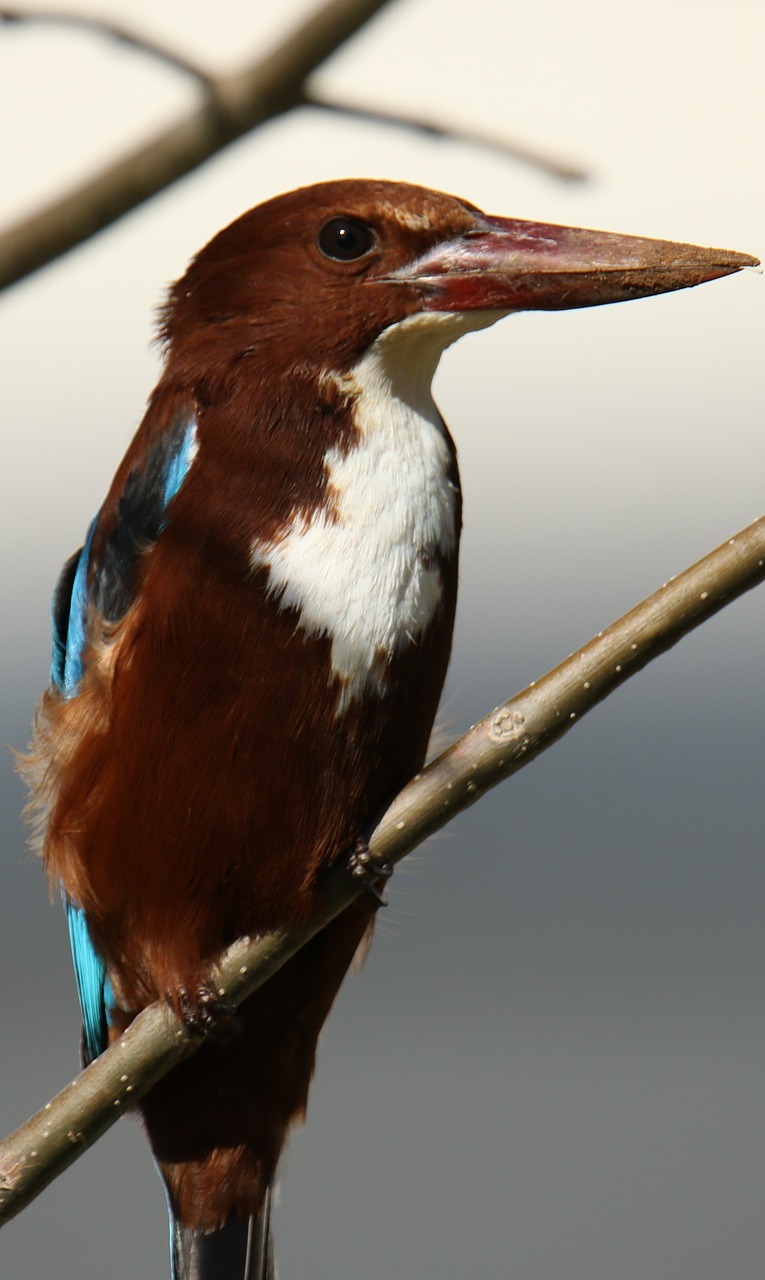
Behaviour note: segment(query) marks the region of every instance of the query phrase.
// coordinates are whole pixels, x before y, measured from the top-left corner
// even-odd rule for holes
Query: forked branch
[[[196,168],[232,142],[267,121],[298,106],[307,106],[372,122],[465,142],[540,168],[557,178],[578,179],[585,176],[580,168],[507,137],[362,105],[331,101],[313,94],[307,86],[310,75],[384,6],[388,0],[328,0],[269,54],[254,60],[238,72],[217,76],[160,41],[90,14],[31,6],[23,8],[0,6],[0,24],[51,23],[83,29],[131,47],[194,79],[202,90],[202,101],[188,116],[152,138],[75,189],[7,229],[0,237],[0,292],[66,253]]]
[[[210,78],[178,56],[171,61],[204,82],[206,91],[201,104],[181,120],[106,168],[93,179],[8,229],[0,238],[0,291],[49,263],[201,165],[206,160],[261,123],[278,116],[301,101],[306,78],[380,10],[389,0],[328,0],[266,56],[254,60],[240,71]],[[167,60],[164,48],[130,33],[131,43]],[[24,9],[0,10],[0,15],[19,23],[25,13]],[[116,33],[123,42],[129,37],[123,28]]]

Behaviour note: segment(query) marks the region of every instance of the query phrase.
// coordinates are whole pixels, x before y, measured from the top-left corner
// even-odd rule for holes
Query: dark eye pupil
[[[334,260],[347,261],[358,259],[368,252],[374,243],[374,234],[367,225],[355,219],[346,217],[336,217],[326,223],[319,233],[318,242],[320,249],[324,255]]]

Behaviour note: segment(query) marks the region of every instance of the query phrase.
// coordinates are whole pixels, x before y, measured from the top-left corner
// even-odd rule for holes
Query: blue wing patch
[[[74,562],[70,561],[65,568],[56,593],[54,608],[54,640],[51,676],[55,684],[67,698],[75,694],[83,673],[83,656],[86,638],[88,599],[88,570],[91,546],[97,522],[95,518],[91,523],[85,543]],[[60,596],[65,586],[64,575],[70,585],[69,605],[65,633],[60,634],[57,642],[55,637],[56,621],[56,604],[60,605]]]
[[[194,419],[182,420],[175,449],[166,460],[163,489],[163,516],[161,520],[160,529],[166,524],[166,508],[179,491],[197,451],[197,433]]]
[[[75,904],[65,899],[71,950],[83,1023],[83,1059],[86,1065],[102,1053],[108,1044],[108,1023],[107,1008],[114,1004],[112,990],[104,966],[93,945],[84,911]]]
[[[97,564],[92,566],[88,576],[91,580],[90,599],[106,622],[117,622],[131,605],[135,592],[135,568],[142,556],[157,540],[168,520],[168,507],[180,489],[196,454],[196,422],[186,414],[179,414],[168,429],[156,439],[141,462],[128,476],[118,502],[117,518],[103,540]]]
[[[52,653],[50,677],[51,686],[63,692],[64,686],[69,623],[74,580],[82,552],[81,548],[70,557],[62,569],[54,592],[51,609],[52,619]]]
[[[59,577],[52,604],[53,641],[50,683],[67,699],[76,696],[83,674],[89,609],[94,606],[105,620],[113,622],[123,616],[133,599],[135,565],[142,554],[154,543],[169,520],[168,506],[180,490],[197,451],[196,420],[185,414],[177,416],[170,428],[153,444],[143,465],[130,473],[119,501],[117,523],[105,539],[97,563],[93,563],[92,549],[100,514],[92,521],[83,547],[68,560]],[[104,1051],[108,1043],[109,1008],[115,1004],[105,965],[94,948],[84,911],[65,897],[71,949],[83,1022],[83,1057],[87,1064]]]

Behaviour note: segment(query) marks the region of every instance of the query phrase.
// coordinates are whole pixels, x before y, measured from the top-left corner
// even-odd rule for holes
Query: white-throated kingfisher
[[[173,1220],[173,1271],[178,1280],[250,1280],[270,1274],[267,1195],[288,1129],[304,1113],[319,1031],[375,910],[373,893],[364,893],[239,1009],[231,1035],[215,1035],[219,1014],[206,975],[218,952],[240,935],[298,926],[318,909],[325,869],[341,858],[373,888],[381,868],[365,864],[365,837],[384,806],[423,763],[449,659],[456,598],[461,499],[455,447],[430,392],[442,350],[461,336],[515,311],[567,309],[620,301],[699,284],[757,263],[743,254],[484,215],[461,199],[401,183],[334,181],[277,197],[243,215],[206,245],[172,289],[162,315],[165,366],[142,421],[81,549],[65,565],[55,593],[52,679],[39,709],[27,773],[47,874],[66,902],[83,1019],[86,1061],[98,1055],[146,1004],[163,997],[207,1036],[199,1051],[151,1089],[139,1106],[166,1186]]]

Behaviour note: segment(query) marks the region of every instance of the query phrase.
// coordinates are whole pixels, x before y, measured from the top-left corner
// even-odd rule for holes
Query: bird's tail
[[[208,1233],[186,1227],[171,1218],[172,1280],[275,1280],[275,1275],[271,1221],[271,1189],[266,1194],[262,1210],[258,1217],[241,1218],[235,1215],[219,1230]]]

